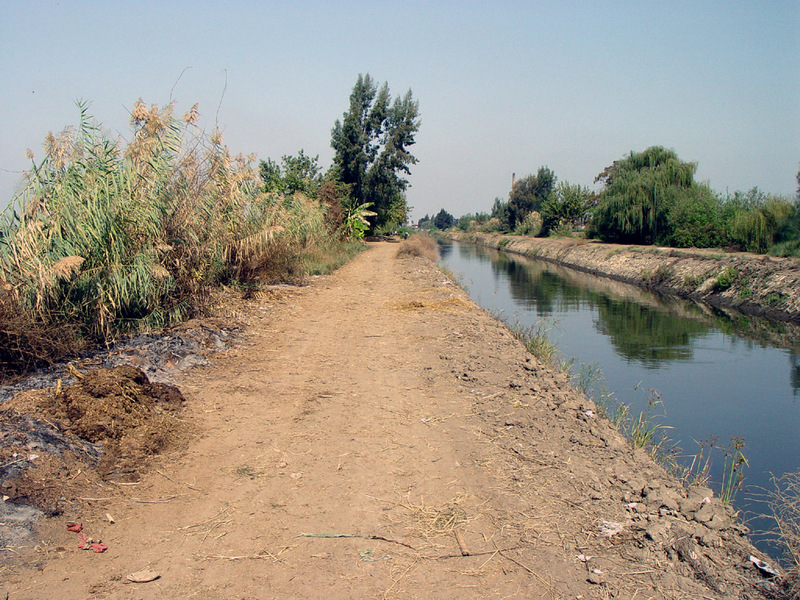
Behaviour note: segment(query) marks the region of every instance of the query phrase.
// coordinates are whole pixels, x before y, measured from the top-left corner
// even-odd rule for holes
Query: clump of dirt
[[[180,440],[184,428],[176,416],[185,400],[179,389],[171,385],[151,382],[140,369],[129,365],[92,371],[84,375],[73,385],[23,393],[3,405],[0,411],[0,440],[3,444],[0,454],[0,491],[10,502],[37,507],[50,515],[62,512],[65,503],[82,496],[81,489],[94,484],[100,479],[136,481],[148,456],[160,453]]]

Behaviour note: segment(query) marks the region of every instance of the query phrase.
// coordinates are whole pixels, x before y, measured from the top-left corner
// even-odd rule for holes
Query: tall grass
[[[79,103],[79,126],[46,136],[44,158],[33,162],[24,187],[0,217],[0,282],[5,310],[13,310],[25,323],[45,328],[71,327],[82,337],[105,341],[121,333],[145,327],[162,327],[180,320],[200,308],[209,287],[234,280],[270,280],[300,275],[303,268],[298,258],[328,236],[322,204],[298,194],[287,196],[262,193],[252,157],[232,156],[217,129],[208,137],[196,126],[197,104],[181,120],[173,115],[173,105],[147,107],[140,99],[131,112],[132,138],[127,144],[108,139],[88,113],[87,104]]]
[[[554,320],[540,319],[535,324],[527,326],[515,320],[511,323],[506,323],[512,333],[525,347],[527,351],[547,366],[557,370],[562,370],[570,368],[559,356],[558,349],[555,343],[551,341],[550,333],[556,324]]]
[[[779,542],[783,547],[789,570],[785,582],[792,598],[800,598],[800,472],[787,474],[774,480],[774,489],[771,494],[769,502],[778,528]]]

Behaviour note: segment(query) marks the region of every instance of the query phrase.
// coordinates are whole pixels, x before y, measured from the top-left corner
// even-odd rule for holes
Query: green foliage
[[[730,288],[735,282],[738,277],[738,273],[734,267],[729,266],[717,275],[713,285],[714,290],[719,291],[723,291]]]
[[[89,117],[86,104],[80,104],[80,125],[57,136],[48,134],[43,161],[33,163],[26,187],[0,218],[0,286],[11,289],[10,300],[27,320],[54,329],[68,324],[86,337],[102,340],[142,327],[160,327],[178,321],[199,307],[208,287],[234,280],[259,280],[301,275],[298,259],[319,240],[329,237],[322,206],[301,194],[282,196],[260,193],[254,169],[245,157],[232,157],[217,130],[207,139],[194,125],[196,106],[183,120],[173,117],[172,106],[147,108],[140,99],[132,110],[133,139],[125,148],[103,136],[100,127]]]
[[[572,185],[565,181],[558,183],[554,191],[544,200],[541,208],[542,228],[541,235],[547,235],[559,230],[571,232],[580,221],[584,219],[595,197],[588,187],[577,185]]]
[[[726,199],[722,210],[725,222],[725,240],[728,245],[740,247],[750,252],[765,253],[775,241],[788,241],[800,238],[800,232],[795,229],[797,227],[796,206],[783,197],[765,194],[756,187],[746,193],[738,192]],[[780,239],[776,240],[780,233]]]
[[[533,211],[526,214],[524,218],[518,223],[514,230],[514,234],[519,235],[532,236],[534,237],[539,235],[542,231],[542,218],[539,212]]]
[[[666,228],[658,243],[674,247],[698,247],[703,248],[719,246],[722,242],[720,200],[707,186],[695,185],[686,190],[681,194],[676,195],[674,202],[669,206],[666,216]]]
[[[473,213],[475,214],[468,213],[457,219],[456,225],[459,230],[465,232],[473,230],[479,230],[487,224],[490,218],[489,214],[483,213]]]
[[[440,230],[445,230],[450,228],[454,226],[457,220],[449,213],[445,209],[441,209],[436,215],[433,219],[433,223],[434,227]]]
[[[375,227],[390,224],[399,225],[406,221],[408,210],[405,197],[408,181],[402,176],[410,174],[410,166],[416,164],[417,160],[407,149],[415,143],[415,136],[420,127],[418,102],[414,100],[410,90],[403,96],[392,100],[386,83],[379,88],[368,73],[366,76],[359,75],[350,97],[350,104],[341,121],[337,120],[332,130],[331,145],[335,151],[334,162],[335,177],[342,182],[351,186],[352,196],[357,204],[372,203],[376,213]]]
[[[264,184],[264,191],[269,192],[278,192],[286,195],[290,195],[296,192],[300,192],[311,198],[316,198],[323,180],[318,163],[318,155],[313,157],[305,155],[302,148],[296,156],[285,155],[281,158],[281,166],[269,159],[260,162],[259,169],[259,174]]]
[[[598,204],[593,212],[592,232],[604,240],[626,243],[663,243],[671,233],[668,220],[671,209],[689,193],[693,193],[696,164],[681,161],[675,152],[656,145],[638,153],[633,152],[605,169],[596,179],[605,185],[600,195]]]
[[[358,206],[347,208],[343,224],[343,227],[346,237],[353,240],[361,240],[369,229],[370,225],[367,217],[371,217],[377,214],[370,210],[371,203],[365,203]]]
[[[725,504],[730,504],[733,500],[737,492],[741,489],[744,478],[743,469],[750,466],[743,452],[745,445],[745,439],[739,436],[735,436],[731,438],[731,447],[724,449],[725,461],[723,469],[720,496],[721,501]]]
[[[553,320],[543,319],[539,319],[534,325],[526,326],[515,320],[514,322],[508,325],[509,329],[516,338],[523,343],[528,352],[546,365],[555,368],[559,368],[559,356],[558,349],[555,343],[551,341],[550,333],[557,323]]]
[[[630,414],[630,408],[622,403],[618,408],[618,414],[615,418],[618,426],[634,449],[646,449],[655,459],[661,456],[669,449],[670,443],[665,432],[672,427],[661,424],[659,420],[664,417],[663,405],[660,392],[651,388],[649,391],[647,408],[641,411],[635,417]]]
[[[508,229],[513,230],[521,223],[527,214],[534,211],[541,212],[543,204],[554,190],[557,178],[549,168],[541,166],[536,175],[529,175],[517,181],[511,191],[508,203],[506,207],[508,218]]]
[[[490,215],[490,219],[487,225],[492,224],[492,229],[496,231],[508,231],[512,229],[509,223],[509,217],[508,202],[504,202],[501,198],[496,197],[494,201]]]

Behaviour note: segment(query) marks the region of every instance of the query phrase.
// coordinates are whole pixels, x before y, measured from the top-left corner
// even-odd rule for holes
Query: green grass
[[[521,324],[518,320],[508,324],[509,329],[516,338],[523,343],[528,352],[545,364],[553,368],[561,368],[557,346],[550,340],[550,333],[557,323],[551,320],[541,319],[534,324],[529,326]]]
[[[304,271],[309,275],[327,275],[333,272],[351,260],[366,248],[365,244],[360,241],[350,241],[352,242],[322,244],[314,248],[302,256],[303,263],[305,267]]]

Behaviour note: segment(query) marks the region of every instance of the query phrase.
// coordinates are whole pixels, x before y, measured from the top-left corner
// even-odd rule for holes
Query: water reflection
[[[507,282],[512,299],[519,305],[532,310],[542,317],[584,308],[596,311],[595,330],[608,337],[616,352],[627,360],[636,361],[648,368],[657,369],[667,362],[693,360],[693,347],[714,329],[735,338],[731,343],[752,346],[785,348],[790,350],[790,384],[796,396],[800,390],[800,328],[793,324],[748,317],[731,309],[722,309],[655,293],[623,283],[562,267],[555,264],[467,244],[445,244],[440,248],[444,262],[456,252],[459,258],[490,265],[495,278]]]
[[[667,313],[639,305],[631,301],[614,301],[606,296],[597,304],[598,314],[597,330],[608,336],[616,352],[630,361],[637,361],[649,368],[657,368],[667,361],[693,359],[693,342],[707,333],[710,327],[700,322],[684,319],[676,319]]]
[[[800,325],[747,317],[735,311],[653,293],[636,287],[541,261],[464,244],[441,247],[445,265],[462,276],[471,295],[484,307],[512,316],[527,326],[544,317],[559,322],[552,333],[565,358],[599,366],[614,397],[630,406],[634,415],[647,408],[645,389],[653,388],[662,393],[664,412],[661,424],[669,427],[669,437],[689,454],[697,451],[695,441],[717,437],[723,444],[735,435],[746,439],[745,453],[750,464],[745,481],[746,489],[737,499],[737,507],[751,518],[750,525],[757,531],[765,531],[775,523],[756,516],[770,513],[762,492],[772,488],[771,476],[798,471],[800,464]],[[711,484],[719,487],[724,461],[719,455],[711,465]],[[765,541],[762,549],[774,551]]]

